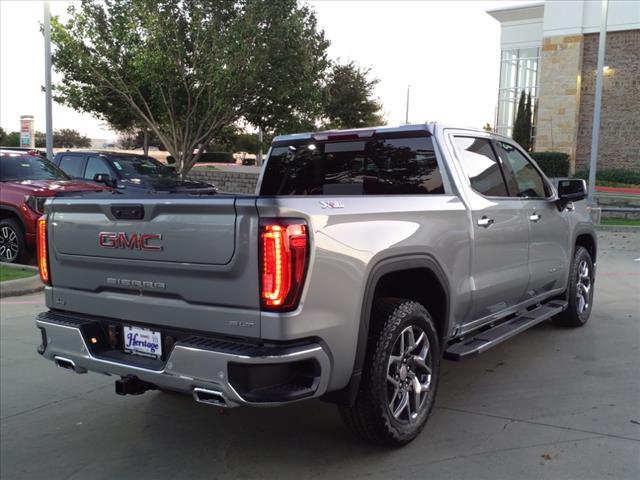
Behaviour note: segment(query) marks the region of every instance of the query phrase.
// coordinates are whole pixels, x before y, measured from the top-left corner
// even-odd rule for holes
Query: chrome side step
[[[529,311],[523,314],[489,329],[476,333],[474,336],[453,344],[448,347],[444,353],[444,358],[449,360],[458,361],[471,358],[483,352],[525,330],[552,317],[566,309],[567,305],[566,301],[554,300]]]

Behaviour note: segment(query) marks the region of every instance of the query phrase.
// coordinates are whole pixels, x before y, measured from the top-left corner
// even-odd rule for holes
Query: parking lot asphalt
[[[545,322],[474,359],[461,363],[444,362],[437,403],[428,425],[416,441],[401,449],[387,450],[364,444],[350,435],[341,424],[334,406],[314,400],[276,409],[237,409],[223,413],[215,408],[195,403],[189,396],[156,392],[124,397],[114,395],[113,378],[96,374],[78,375],[56,367],[36,354],[39,334],[34,325],[34,316],[45,309],[42,294],[4,299],[0,302],[0,476],[4,479],[33,478],[60,479],[188,478],[193,479],[311,478],[556,479],[640,479],[640,234],[601,233],[594,309],[588,325],[577,330],[562,329]]]

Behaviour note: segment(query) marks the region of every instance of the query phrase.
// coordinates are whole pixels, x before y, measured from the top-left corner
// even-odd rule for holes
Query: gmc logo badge
[[[124,232],[99,232],[99,245],[104,248],[125,249],[151,251],[162,251],[162,245],[152,244],[153,240],[162,240],[162,234],[144,234],[136,233],[128,234]]]

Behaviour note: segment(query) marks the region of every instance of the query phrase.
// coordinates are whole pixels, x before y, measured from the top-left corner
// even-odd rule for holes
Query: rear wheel
[[[424,427],[433,407],[439,378],[440,347],[435,327],[427,310],[418,302],[393,298],[382,298],[375,303],[372,322],[378,333],[370,341],[365,369],[359,391],[354,405],[350,407],[340,407],[341,416],[348,427],[367,440],[393,446],[401,446],[413,440]]]
[[[8,263],[18,263],[23,262],[27,255],[26,248],[26,242],[24,232],[18,221],[12,218],[7,218],[0,221],[0,261]]]
[[[570,273],[567,294],[568,305],[566,310],[553,318],[554,323],[561,326],[568,327],[579,327],[583,325],[588,321],[592,307],[594,290],[593,286],[594,282],[594,270],[591,256],[588,251],[583,246],[577,246]]]

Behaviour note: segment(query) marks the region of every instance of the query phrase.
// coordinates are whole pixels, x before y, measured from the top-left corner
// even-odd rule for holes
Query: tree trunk
[[[149,147],[148,142],[148,131],[145,127],[143,135],[143,152],[145,156],[148,156]]]
[[[263,161],[262,154],[263,132],[262,128],[260,127],[259,126],[258,133],[258,151],[256,159],[256,164],[261,167]]]

